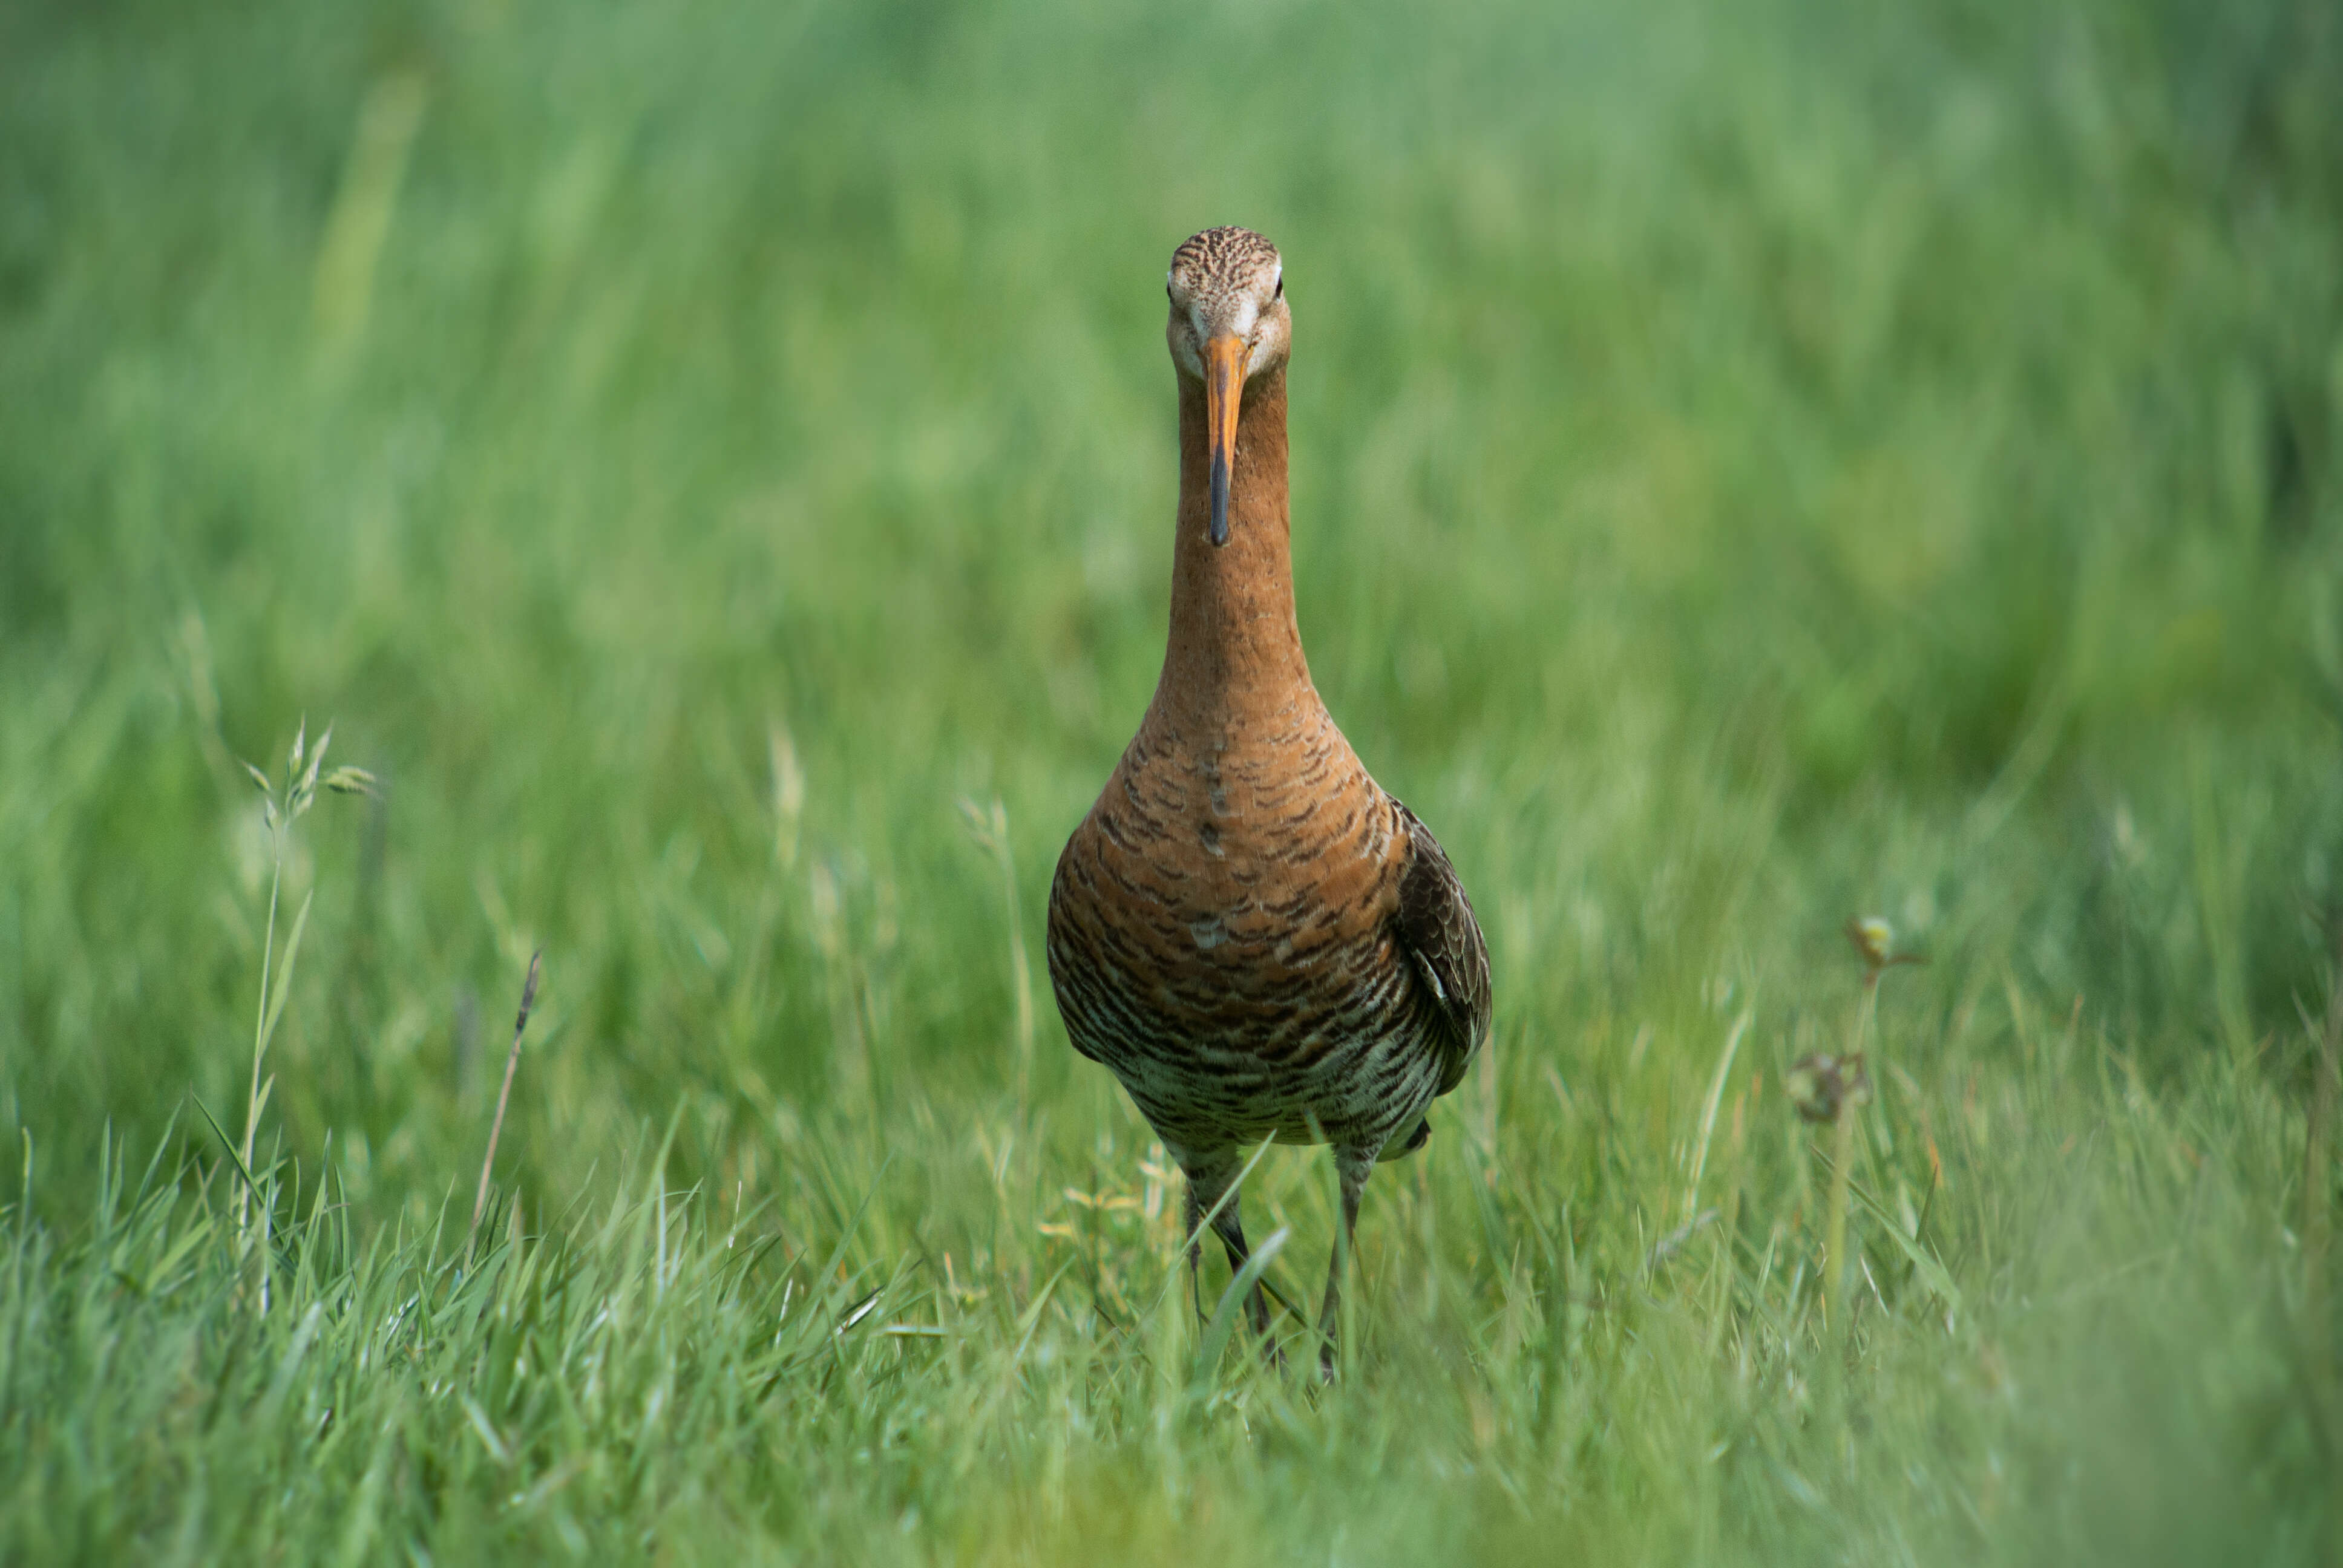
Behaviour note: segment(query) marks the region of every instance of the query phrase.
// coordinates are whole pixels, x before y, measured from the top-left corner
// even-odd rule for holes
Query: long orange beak
[[[1207,403],[1211,499],[1210,541],[1216,547],[1225,546],[1229,537],[1228,518],[1230,487],[1238,419],[1249,350],[1242,339],[1228,335],[1212,337],[1203,347]]]

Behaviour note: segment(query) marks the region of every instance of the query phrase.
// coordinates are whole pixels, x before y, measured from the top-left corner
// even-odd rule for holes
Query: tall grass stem
[[[484,1158],[467,1239],[468,1257],[487,1203],[493,1164],[520,1054],[522,1041],[539,982],[541,951],[532,953]]]
[[[266,1049],[277,920],[282,875],[282,825],[275,821],[273,812],[270,829],[272,860],[270,895],[264,937],[261,979],[256,1005],[252,1067],[246,1122],[238,1154],[246,1171],[251,1169],[261,1103],[263,1060]],[[249,1189],[238,1187],[237,1224],[241,1235],[248,1220]]]
[[[2330,976],[2328,1002],[2322,1029],[2313,1035],[2312,1086],[2307,1121],[2301,1224],[2305,1272],[2305,1314],[2308,1328],[2312,1372],[2323,1391],[2330,1387],[2333,1375],[2333,1334],[2330,1315],[2329,1253],[2331,1250],[2335,1117],[2337,1112],[2338,1055],[2343,1055],[2343,935],[2338,935],[2338,961]]]
[[[1855,1094],[1850,1093],[1840,1101],[1834,1122],[1832,1165],[1826,1208],[1823,1300],[1825,1336],[1834,1340],[1845,1330],[1847,1315],[1842,1300],[1845,1288],[1845,1234],[1855,1125],[1857,1111]],[[1860,1061],[1871,1033],[1880,969],[1867,969],[1849,1060]]]

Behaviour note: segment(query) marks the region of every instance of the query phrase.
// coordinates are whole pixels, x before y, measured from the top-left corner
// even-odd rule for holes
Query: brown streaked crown
[[[1219,314],[1215,308],[1243,294],[1271,295],[1282,270],[1282,260],[1276,247],[1261,235],[1240,226],[1229,226],[1207,229],[1190,237],[1175,250],[1166,279],[1176,292],[1209,316]]]

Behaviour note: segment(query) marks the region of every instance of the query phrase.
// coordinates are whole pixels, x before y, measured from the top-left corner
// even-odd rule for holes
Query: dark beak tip
[[[1212,465],[1211,484],[1211,516],[1208,538],[1214,548],[1225,547],[1229,538],[1229,503],[1230,477],[1227,461],[1216,452]]]

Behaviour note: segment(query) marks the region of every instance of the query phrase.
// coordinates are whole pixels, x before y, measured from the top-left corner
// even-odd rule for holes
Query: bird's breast
[[[1292,1019],[1330,1004],[1325,994],[1355,987],[1361,970],[1396,962],[1390,934],[1404,849],[1393,807],[1315,700],[1252,724],[1180,724],[1150,718],[1067,849],[1052,899],[1051,941],[1111,970],[1131,1002],[1166,1014]]]

